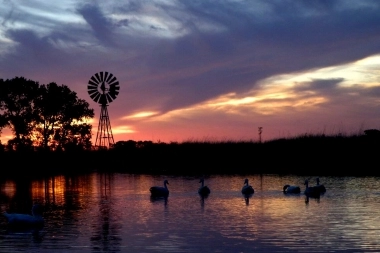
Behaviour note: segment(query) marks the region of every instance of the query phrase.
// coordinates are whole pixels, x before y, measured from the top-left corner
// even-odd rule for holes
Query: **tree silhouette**
[[[13,149],[21,149],[30,148],[32,144],[32,141],[30,137],[30,133],[33,129],[35,120],[34,107],[34,99],[38,93],[38,83],[31,80],[28,80],[23,77],[14,77],[16,78],[4,80],[0,79],[0,110],[1,118],[0,127],[9,126],[15,137],[14,139],[8,141],[8,145]]]
[[[38,120],[39,126],[37,129],[42,136],[42,144],[45,149],[49,146],[53,149],[65,150],[74,148],[74,147],[82,149],[91,147],[91,125],[81,122],[94,116],[94,110],[89,108],[89,104],[84,100],[78,98],[76,93],[72,91],[65,85],[59,86],[53,82],[46,85],[41,85],[39,95],[36,101],[36,109],[39,116]]]
[[[49,146],[53,149],[66,150],[74,147],[87,148],[91,147],[91,125],[81,122],[94,116],[94,112],[93,109],[89,109],[89,104],[85,101],[81,99],[78,99],[77,94],[64,85],[59,86],[53,82],[46,85],[41,85],[39,89],[39,95],[36,100],[36,109],[38,117],[38,126],[36,130],[39,133],[42,140],[42,145],[45,149]]]
[[[0,135],[1,137],[2,129],[7,126],[7,121],[6,117],[2,114],[0,114]],[[1,101],[0,104],[0,113],[3,109],[2,108]]]
[[[13,79],[4,81],[0,79],[0,129],[6,126],[11,128],[16,137],[8,142],[12,149],[19,149],[19,146],[26,146],[30,147],[33,145],[54,150],[85,149],[91,147],[91,125],[84,122],[94,116],[94,112],[86,101],[78,98],[76,93],[72,91],[65,85],[58,85],[53,82],[46,85],[40,85],[36,82],[17,77]]]

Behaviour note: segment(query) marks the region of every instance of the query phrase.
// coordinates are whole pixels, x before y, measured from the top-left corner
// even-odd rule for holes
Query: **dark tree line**
[[[91,148],[91,132],[92,126],[85,121],[94,117],[94,111],[85,100],[78,98],[76,93],[64,85],[58,85],[53,82],[46,85],[41,85],[37,82],[20,77],[5,80],[0,79],[0,131],[6,127],[10,128],[15,138],[9,140],[7,144],[8,150],[29,150],[37,148],[41,149],[58,150],[70,150],[87,149]]]

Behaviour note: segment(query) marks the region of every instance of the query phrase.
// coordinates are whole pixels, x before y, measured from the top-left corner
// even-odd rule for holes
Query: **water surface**
[[[196,191],[200,185],[198,177],[137,175],[131,174],[113,173],[107,174],[93,173],[88,175],[74,176],[59,176],[36,180],[3,180],[0,185],[0,203],[1,211],[30,213],[32,203],[37,202],[44,204],[45,227],[39,231],[14,231],[9,229],[4,218],[0,218],[0,252],[202,252],[380,252],[380,180],[376,177],[320,177],[322,183],[328,191],[318,199],[307,199],[304,194],[286,195],[281,190],[285,184],[299,185],[304,190],[303,182],[307,178],[296,176],[261,175],[207,176],[204,183],[210,187],[212,193],[206,198],[201,198]],[[168,179],[170,193],[168,198],[156,200],[150,198],[149,187],[163,184],[163,179]],[[246,176],[256,191],[250,198],[245,198],[240,191]],[[315,176],[309,178],[311,186],[315,184]]]

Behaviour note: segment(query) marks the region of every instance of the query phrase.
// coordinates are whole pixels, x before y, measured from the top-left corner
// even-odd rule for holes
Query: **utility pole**
[[[258,127],[259,141],[260,144],[262,141],[262,140],[261,136],[263,127]]]

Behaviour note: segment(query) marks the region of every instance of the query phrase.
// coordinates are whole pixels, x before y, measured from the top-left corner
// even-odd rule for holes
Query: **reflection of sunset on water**
[[[16,188],[15,190],[15,185],[13,181],[6,181],[2,189],[2,190],[7,197],[8,198],[13,198],[15,194]]]
[[[95,175],[91,175],[91,177],[85,176],[81,177],[72,177],[62,176],[48,177],[44,179],[37,180],[31,181],[31,195],[32,201],[38,201],[42,203],[50,203],[63,206],[68,201],[67,197],[73,196],[73,193],[77,195],[79,202],[87,195],[93,194],[93,191],[98,191],[98,189],[92,186],[90,180],[92,176],[96,180]],[[3,193],[7,198],[12,199],[16,192],[17,183],[12,180],[7,180],[3,185],[1,189]]]
[[[3,211],[11,211],[30,213],[31,203],[37,201],[44,204],[45,236],[41,245],[51,243],[63,251],[71,251],[75,249],[83,249],[83,253],[90,250],[111,252],[122,251],[127,248],[135,252],[173,251],[200,252],[199,244],[226,252],[237,248],[244,252],[257,248],[267,251],[292,252],[307,248],[310,252],[321,249],[328,250],[333,244],[335,249],[374,249],[379,241],[380,213],[380,199],[374,190],[380,188],[378,180],[367,178],[362,180],[358,179],[320,178],[328,190],[319,200],[311,199],[306,204],[304,194],[289,195],[282,192],[283,184],[301,185],[301,191],[305,190],[301,183],[306,178],[294,176],[262,175],[242,176],[208,176],[204,178],[211,190],[210,196],[203,199],[198,195],[199,177],[187,176],[145,175],[109,173],[92,173],[87,175],[71,176],[57,176],[29,181],[25,180],[5,181],[1,186],[0,205]],[[163,199],[154,200],[150,198],[149,188],[154,185],[161,186],[166,178],[169,182],[169,196],[167,200]],[[247,201],[241,192],[245,177],[256,191]],[[0,234],[0,242],[3,247],[15,247],[7,245],[7,235]],[[220,241],[224,242],[223,249],[218,247]],[[2,220],[0,226],[6,226]]]

